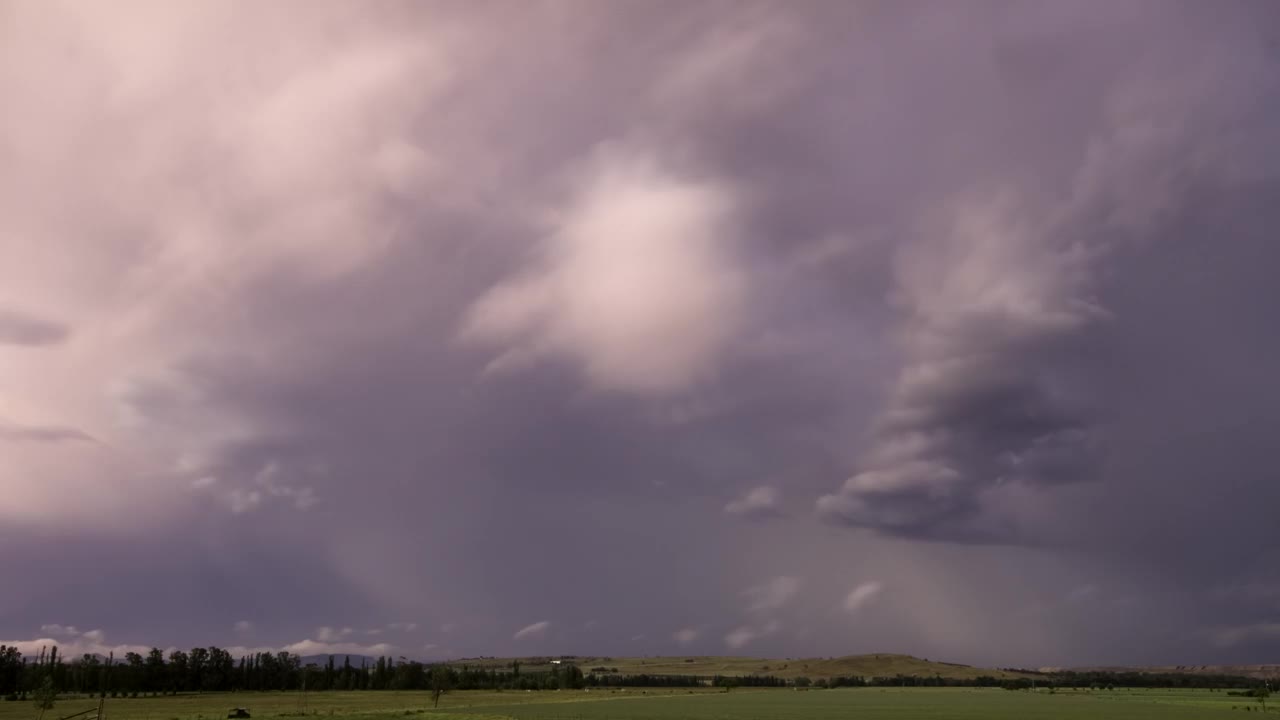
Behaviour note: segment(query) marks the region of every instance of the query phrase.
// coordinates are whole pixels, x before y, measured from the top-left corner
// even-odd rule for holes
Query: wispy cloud
[[[845,610],[850,613],[856,613],[882,593],[883,585],[878,581],[868,581],[858,585],[851,590],[845,598],[843,605]]]
[[[770,635],[778,631],[782,625],[776,621],[771,621],[762,625],[743,625],[732,630],[725,636],[724,640],[727,647],[733,650],[738,650],[760,638]]]
[[[749,603],[746,609],[750,612],[763,612],[776,610],[788,604],[799,592],[801,585],[800,579],[792,576],[778,576],[763,584],[748,588],[743,594],[748,598]]]
[[[695,628],[683,628],[673,633],[672,637],[680,646],[686,646],[694,642],[701,634],[699,630]]]
[[[348,627],[337,628],[326,626],[322,626],[316,630],[316,639],[324,643],[330,643],[337,642],[349,636],[354,632],[352,628]]]
[[[545,634],[551,625],[550,621],[539,621],[526,626],[518,630],[512,637],[513,640],[519,640],[534,637],[539,637]]]
[[[777,488],[769,486],[761,486],[752,489],[742,496],[728,503],[724,509],[728,514],[760,519],[781,515],[780,508],[781,493]]]
[[[1260,642],[1280,639],[1280,623],[1263,622],[1259,623],[1218,628],[1210,632],[1210,637],[1213,644],[1219,647],[1228,648],[1254,642]]]

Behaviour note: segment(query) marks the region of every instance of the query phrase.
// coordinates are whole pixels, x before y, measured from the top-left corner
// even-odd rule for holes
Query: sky
[[[66,654],[204,645],[433,658],[554,654],[828,656],[884,651],[993,666],[1276,662],[1280,654],[1280,492],[1274,450],[1280,426],[1280,243],[1280,11],[1265,0],[1118,2],[635,2],[76,2],[0,0],[0,641],[33,652],[56,641]]]

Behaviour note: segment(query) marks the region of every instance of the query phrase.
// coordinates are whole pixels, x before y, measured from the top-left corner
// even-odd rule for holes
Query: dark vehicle
[[[233,718],[237,719],[242,718],[251,718],[250,714],[247,708],[235,708],[227,713],[227,718]]]

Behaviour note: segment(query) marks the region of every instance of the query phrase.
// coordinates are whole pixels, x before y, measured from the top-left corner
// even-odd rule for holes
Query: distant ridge
[[[573,662],[585,672],[607,672],[625,674],[724,676],[769,675],[787,679],[806,677],[813,679],[847,676],[880,677],[912,676],[964,680],[985,676],[1001,679],[1010,679],[1033,676],[1035,671],[992,669],[954,663],[933,661],[903,654],[878,653],[827,658],[792,658],[778,659],[728,656],[672,656],[650,657],[572,656],[539,656],[516,658],[479,657],[450,660],[449,665],[479,667],[507,667],[514,661],[519,661],[523,670],[538,671],[551,669],[553,660]]]
[[[1253,665],[1174,665],[1152,666],[1095,666],[1060,668],[1041,668],[1047,672],[1103,672],[1120,673],[1131,672],[1161,674],[1222,675],[1266,679],[1280,677],[1280,664],[1255,664]]]

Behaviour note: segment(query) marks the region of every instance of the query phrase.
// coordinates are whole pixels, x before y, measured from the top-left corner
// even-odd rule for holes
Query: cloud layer
[[[1280,424],[1275,287],[1280,92],[1274,10],[1260,4],[952,5],[719,3],[413,4],[132,2],[127,11],[23,0],[6,4],[0,35],[0,576],[24,579],[0,599],[0,636],[80,650],[220,644],[306,651],[453,655],[726,652],[799,657],[890,650],[996,665],[1267,659],[1274,655],[1278,576],[1265,556],[1273,541],[1273,428]],[[229,597],[225,587],[269,588]]]

